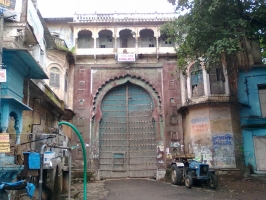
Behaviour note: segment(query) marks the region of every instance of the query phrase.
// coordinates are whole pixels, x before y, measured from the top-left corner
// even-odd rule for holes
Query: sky
[[[170,12],[170,13],[174,12],[174,6],[165,0],[38,0],[38,7],[43,17],[47,18],[50,17],[72,17],[75,12],[78,14],[102,13],[136,13],[134,12],[141,13],[146,13],[161,12],[165,13],[166,12]]]

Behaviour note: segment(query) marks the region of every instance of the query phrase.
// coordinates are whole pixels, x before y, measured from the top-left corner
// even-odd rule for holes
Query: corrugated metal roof
[[[3,51],[3,62],[7,67],[7,71],[9,66],[16,67],[20,68],[20,72],[21,70],[24,74],[25,78],[34,79],[48,79],[48,77],[42,68],[36,60],[35,60],[27,49],[10,49],[4,48]]]

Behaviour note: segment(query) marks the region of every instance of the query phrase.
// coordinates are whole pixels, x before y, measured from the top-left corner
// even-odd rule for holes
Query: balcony
[[[125,49],[127,53],[140,54],[152,54],[156,55],[157,53],[162,54],[176,54],[175,49],[172,47],[159,47],[157,52],[157,50],[156,47],[141,47],[137,48],[96,48],[77,48],[76,50],[76,54],[77,56],[90,55],[107,55],[105,56],[111,55],[120,54],[125,52]]]

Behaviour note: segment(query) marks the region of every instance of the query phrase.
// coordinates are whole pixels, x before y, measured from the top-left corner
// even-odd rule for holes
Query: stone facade
[[[140,14],[136,13],[124,14],[115,13],[113,14],[75,14],[73,19],[45,19],[49,29],[65,38],[69,38],[67,44],[72,44],[75,50],[76,64],[74,82],[73,104],[75,115],[73,122],[81,132],[87,147],[88,163],[89,168],[98,172],[98,178],[104,178],[105,167],[116,161],[117,151],[113,148],[114,157],[105,157],[102,148],[107,141],[114,146],[123,141],[107,139],[102,132],[102,122],[105,118],[106,114],[102,105],[109,94],[115,95],[114,90],[130,83],[144,89],[151,97],[153,106],[152,117],[154,121],[156,146],[156,162],[157,178],[161,178],[161,170],[164,171],[170,165],[173,158],[178,154],[194,154],[196,160],[208,163],[212,168],[221,169],[235,169],[241,167],[243,159],[241,155],[241,130],[239,120],[237,97],[235,93],[231,93],[229,78],[225,75],[227,70],[223,68],[215,69],[209,73],[201,66],[195,66],[192,62],[185,76],[180,73],[176,64],[176,56],[173,44],[161,35],[159,29],[161,24],[174,19],[175,14],[148,13]],[[72,151],[76,160],[74,166],[81,169],[83,165],[83,157],[78,139],[73,137],[73,145],[78,147]],[[119,55],[134,55],[134,62],[119,62]],[[119,155],[124,159],[126,166],[130,165],[123,152]],[[110,172],[110,177],[115,176],[115,172]],[[118,109],[117,105],[113,107]]]

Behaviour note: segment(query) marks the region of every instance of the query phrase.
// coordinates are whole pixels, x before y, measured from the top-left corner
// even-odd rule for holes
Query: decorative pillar
[[[229,79],[227,74],[227,70],[225,66],[223,64],[223,70],[225,81],[224,83],[225,87],[225,93],[226,95],[230,95],[230,90],[229,87],[230,89],[229,83]]]
[[[186,77],[181,74],[180,73],[181,81],[181,99],[182,105],[184,105],[186,101],[187,97],[188,98],[187,94],[186,85]]]
[[[191,84],[191,77],[189,71],[186,73],[188,73],[187,76],[188,74],[187,79],[187,91],[188,95],[187,93],[188,98],[191,98],[192,97]]]
[[[96,55],[97,55],[96,51],[97,47],[97,40],[98,36],[95,32],[94,34],[93,32],[92,37],[94,41],[93,47],[94,49],[94,59],[96,64],[96,59],[97,59]]]
[[[2,112],[1,121],[1,125],[2,133],[6,133],[8,127],[9,119],[9,112],[10,114],[9,105],[7,104],[2,104]]]
[[[159,58],[159,42],[160,32],[159,32],[157,27],[156,26],[157,31],[156,44],[156,49],[157,57],[157,61]]]
[[[209,96],[210,94],[210,86],[209,75],[206,71],[206,69],[202,67],[203,78],[204,90],[204,94],[205,96]]]

